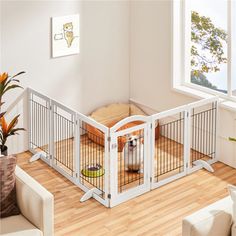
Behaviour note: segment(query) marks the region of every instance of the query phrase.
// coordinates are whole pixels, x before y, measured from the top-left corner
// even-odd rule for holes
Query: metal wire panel
[[[126,134],[126,135],[118,137],[118,157],[117,161],[118,171],[118,193],[123,193],[121,192],[126,191],[129,189],[134,188],[144,183],[144,175],[143,177],[144,169],[144,131],[143,129],[135,131],[135,133]]]
[[[49,100],[46,100],[41,97],[37,96],[36,94],[30,93],[30,98],[29,102],[30,110],[30,128],[29,132],[30,140],[29,139],[30,149],[35,152],[42,151],[44,151],[47,155],[48,158],[49,156],[49,128],[50,130],[49,123],[49,117],[50,107]]]
[[[67,173],[72,176],[75,170],[75,145],[74,141],[75,129],[75,114],[69,112],[64,110],[62,107],[58,107],[57,105],[53,105],[53,142],[54,146],[53,159],[54,165],[55,165],[60,168]]]
[[[202,159],[206,161],[215,157],[216,149],[216,134],[217,104],[218,103],[214,102],[209,105],[201,108],[193,109],[192,110],[192,117],[191,115],[192,122],[192,126],[191,149],[191,159],[192,165],[194,161]]]
[[[95,127],[94,127],[83,121],[80,121],[80,144],[79,142],[80,150],[80,162],[79,175],[81,184],[90,189],[95,187],[99,191],[95,191],[95,194],[99,195],[101,198],[105,199],[105,151],[104,144],[105,146],[105,141],[108,142],[105,138],[105,134],[101,131]]]
[[[155,158],[154,162],[155,182],[177,174],[184,170],[184,112],[180,112],[179,114],[172,117],[166,117],[160,120],[156,121],[156,128],[159,122],[160,131],[155,133]]]

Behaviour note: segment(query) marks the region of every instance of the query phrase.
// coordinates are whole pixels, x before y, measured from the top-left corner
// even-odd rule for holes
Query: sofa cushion
[[[232,200],[233,202],[233,221],[234,223],[231,230],[231,234],[232,236],[236,236],[236,228],[235,230],[236,226],[236,186],[232,185],[228,185],[228,189]]]
[[[17,236],[15,235],[24,236],[41,236],[43,235],[41,231],[38,229],[32,224],[22,215],[15,215],[17,216],[12,216],[5,218],[0,219],[0,235],[3,236]]]
[[[0,192],[0,210],[1,208],[0,214],[0,218],[6,217],[14,215],[20,214],[20,211],[17,205],[16,194],[16,186],[15,173],[16,161],[16,157],[12,156],[4,156],[0,157],[0,187],[1,185]]]
[[[235,236],[236,234],[236,225],[234,224],[231,229],[231,236]]]
[[[17,202],[23,216],[39,229],[42,231],[44,236],[51,236],[55,234],[53,234],[54,228],[54,199],[52,194],[50,193],[34,179],[21,169],[20,167],[16,166],[15,175],[16,173],[16,180]]]
[[[229,196],[225,198],[214,203],[198,211],[187,217],[183,221],[183,236],[229,236],[231,232],[232,218],[232,201]]]

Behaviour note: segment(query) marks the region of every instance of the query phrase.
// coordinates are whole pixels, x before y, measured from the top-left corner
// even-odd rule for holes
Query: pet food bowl
[[[102,167],[101,165],[97,164],[93,164],[89,165],[86,165],[84,169],[83,168],[81,172],[82,174],[83,175],[87,177],[94,178],[96,178],[104,175],[105,171]]]

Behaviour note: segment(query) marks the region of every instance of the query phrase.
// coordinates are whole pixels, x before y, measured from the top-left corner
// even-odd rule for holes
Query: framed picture
[[[52,58],[69,55],[78,54],[80,50],[79,44],[80,40],[79,31],[79,16],[77,13],[76,15],[72,15],[57,17],[53,17],[52,20]]]

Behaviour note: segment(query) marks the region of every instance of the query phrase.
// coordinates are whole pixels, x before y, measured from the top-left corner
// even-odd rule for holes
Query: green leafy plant
[[[0,136],[1,146],[1,151],[3,152],[7,149],[6,144],[5,146],[8,137],[14,135],[18,134],[18,131],[26,130],[23,128],[16,128],[17,122],[18,124],[18,119],[20,115],[16,115],[8,125],[4,116],[2,116],[0,120],[1,126]]]
[[[23,71],[18,73],[13,76],[9,76],[8,73],[6,73],[0,74],[0,123],[1,127],[0,134],[0,143],[1,141],[0,148],[2,154],[7,155],[7,151],[6,142],[8,137],[14,135],[18,134],[17,132],[22,130],[26,130],[23,128],[16,128],[18,121],[20,115],[18,115],[12,119],[8,125],[4,116],[6,112],[1,112],[2,105],[4,104],[3,100],[3,96],[9,91],[16,88],[22,88],[19,84],[20,81],[16,78],[20,75],[26,73]]]
[[[224,44],[227,43],[227,34],[224,30],[219,28],[214,25],[209,17],[201,16],[197,11],[192,11],[191,16],[191,40],[192,44],[191,49],[191,69],[192,67],[191,76],[191,81],[194,83],[217,90],[217,88],[207,81],[204,77],[204,73],[216,72],[220,70],[219,65],[227,62],[227,58],[225,57],[224,48]]]
[[[3,105],[2,98],[5,93],[10,90],[16,88],[22,88],[19,84],[20,81],[17,79],[15,78],[18,77],[20,75],[25,73],[26,72],[22,71],[13,76],[9,76],[8,73],[4,73],[0,75],[0,106],[2,106]]]

